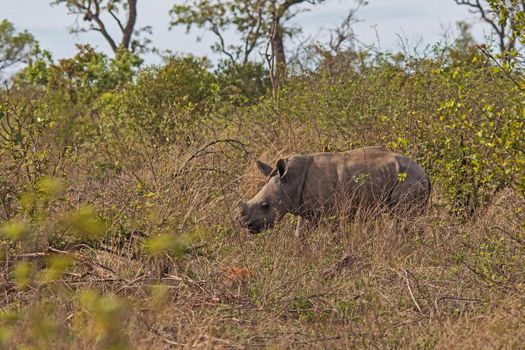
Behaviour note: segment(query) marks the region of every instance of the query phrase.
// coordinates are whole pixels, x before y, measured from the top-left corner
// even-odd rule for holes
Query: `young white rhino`
[[[307,155],[298,155],[278,160],[274,168],[260,161],[256,162],[260,171],[269,178],[261,190],[250,201],[240,204],[240,223],[252,233],[257,233],[272,227],[288,212],[299,216],[295,233],[298,237],[303,230],[306,221],[316,224],[324,215],[344,215],[351,218],[359,211],[374,212],[385,208],[399,215],[421,211],[425,207],[430,195],[431,186],[430,181],[424,170],[412,160],[404,156],[379,147],[367,147],[343,153],[318,153]]]

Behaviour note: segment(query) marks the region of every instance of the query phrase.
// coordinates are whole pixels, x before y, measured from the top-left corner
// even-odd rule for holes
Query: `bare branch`
[[[512,33],[512,25],[515,15],[514,11],[510,11],[509,16],[510,17],[508,23],[504,23],[500,22],[496,12],[487,4],[482,4],[481,0],[453,0],[458,5],[469,7],[471,13],[479,14],[482,20],[486,23],[490,25],[493,31],[498,36],[498,44],[501,54],[503,54],[514,48],[516,43],[516,39]]]
[[[214,21],[210,19],[209,22],[211,25],[211,31],[216,35],[219,40],[219,46],[220,50],[218,50],[228,56],[232,63],[236,62],[235,58],[231,53],[226,50],[226,46],[225,41],[221,32],[218,25],[214,23]]]
[[[62,0],[55,0],[53,4],[64,4],[68,10],[69,14],[74,14],[82,16],[83,21],[91,23],[84,28],[75,28],[72,32],[77,33],[89,31],[95,31],[100,32],[110,46],[113,52],[117,52],[118,48],[123,46],[127,51],[136,47],[131,48],[134,35],[139,35],[135,29],[137,18],[137,0],[125,0],[113,1],[109,4],[105,3],[104,0],[76,0],[72,1]],[[106,12],[117,25],[121,33],[120,43],[115,36],[111,34],[107,25],[107,21],[103,18]],[[125,22],[121,17],[120,19],[118,15],[122,9],[126,9],[127,15]]]
[[[107,30],[104,24],[101,19],[97,16],[93,16],[93,20],[97,23],[98,27],[98,31],[102,34],[111,47],[114,52],[118,51],[117,50],[117,46],[115,42]]]
[[[263,20],[263,13],[264,9],[263,6],[258,6],[257,16],[256,23],[255,27],[250,28],[250,30],[246,37],[244,52],[243,63],[247,63],[249,56],[256,46],[261,36],[261,32]]]
[[[125,29],[120,20],[116,15],[110,8],[108,11],[108,12],[113,18],[117,23],[117,24],[122,32],[124,32]]]

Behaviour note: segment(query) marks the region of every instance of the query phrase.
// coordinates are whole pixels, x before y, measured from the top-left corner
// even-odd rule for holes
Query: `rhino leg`
[[[295,231],[294,233],[295,237],[300,238],[302,237],[306,226],[306,219],[301,216],[299,216]]]
[[[305,239],[306,235],[304,234],[308,231],[318,228],[321,224],[321,220],[316,217],[310,218],[306,218],[299,215],[296,227],[294,233],[295,237],[302,239]],[[341,237],[340,228],[340,221],[336,218],[333,220],[323,223],[323,225],[326,225],[332,233],[332,234],[335,239],[339,239]]]
[[[389,200],[389,207],[395,212],[399,214],[417,215],[423,211],[426,205],[430,191],[428,179],[424,178],[416,181],[410,181],[400,182],[396,185],[391,194]]]

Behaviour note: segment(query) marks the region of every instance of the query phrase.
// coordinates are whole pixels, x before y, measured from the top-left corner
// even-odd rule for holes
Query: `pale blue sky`
[[[420,39],[429,44],[438,41],[445,30],[453,28],[458,20],[468,20],[477,24],[474,29],[477,37],[481,38],[487,27],[480,25],[476,18],[466,8],[458,6],[451,0],[369,0],[370,4],[359,11],[358,16],[363,21],[355,25],[355,31],[359,40],[364,43],[377,45],[377,38],[379,36],[381,49],[399,50],[399,33],[413,44]],[[26,29],[36,36],[43,48],[51,50],[55,58],[71,57],[75,51],[75,43],[88,42],[102,50],[110,52],[108,45],[98,33],[81,34],[77,36],[68,33],[68,27],[75,23],[75,16],[67,16],[64,7],[51,7],[48,0],[0,0],[2,7],[0,18],[8,18],[19,30]],[[209,47],[214,38],[202,31],[197,31],[187,36],[182,28],[168,31],[169,19],[168,11],[177,0],[140,0],[138,26],[149,25],[153,27],[153,43],[157,48],[200,55],[214,56]],[[322,40],[326,37],[327,29],[332,28],[341,22],[350,7],[354,5],[354,0],[326,0],[323,4],[312,7],[312,10],[299,15],[293,20],[303,28],[302,39],[308,36]],[[158,58],[150,56],[145,60],[149,63],[157,62]],[[197,34],[204,37],[199,43],[196,39]]]

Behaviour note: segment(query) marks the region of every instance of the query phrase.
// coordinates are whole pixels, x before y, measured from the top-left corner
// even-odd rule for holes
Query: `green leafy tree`
[[[33,35],[25,31],[17,33],[12,23],[5,19],[0,22],[0,72],[19,63],[26,63],[29,57],[31,52],[37,43]]]
[[[164,65],[150,67],[141,71],[137,76],[133,84],[127,86],[118,93],[115,100],[107,104],[108,114],[121,116],[123,122],[128,123],[130,128],[146,140],[156,145],[167,145],[187,138],[191,139],[197,131],[203,130],[209,121],[210,109],[219,93],[220,87],[214,74],[209,71],[209,62],[205,59],[198,59],[191,56],[181,57],[168,57]]]
[[[133,54],[122,48],[117,51],[115,57],[109,58],[89,45],[77,45],[77,52],[75,56],[54,62],[49,52],[36,49],[29,58],[28,65],[16,75],[15,82],[23,84],[48,86],[50,93],[58,92],[63,96],[76,96],[90,100],[97,97],[102,93],[114,89],[118,86],[131,81],[142,61],[137,55]]]
[[[498,14],[499,22],[501,26],[508,26],[512,32],[513,39],[525,47],[525,0],[489,0],[492,11]],[[522,131],[518,132],[515,129],[508,147],[511,153],[517,154],[510,164],[504,163],[501,159],[499,163],[502,168],[515,168],[513,172],[513,181],[516,188],[525,196],[525,142]],[[525,79],[523,75],[525,59],[523,51],[519,52],[515,50],[510,53],[516,58],[509,65],[499,66],[507,72],[507,76],[514,84],[520,95],[521,101],[525,100]],[[516,125],[523,127],[525,120],[525,110],[519,109],[510,116],[516,121]],[[516,72],[517,70],[518,74],[512,74]]]
[[[525,0],[454,0],[456,4],[468,7],[472,13],[478,14],[483,21],[490,25],[492,31],[496,36],[500,53],[504,54],[515,49],[517,37],[519,36],[519,24],[521,21],[521,31],[523,31],[523,14],[525,11]]]
[[[151,41],[143,36],[143,34],[151,34],[151,27],[148,26],[136,29],[136,23],[138,15],[137,6],[137,0],[55,0],[50,4],[55,5],[64,5],[69,13],[78,16],[84,21],[88,23],[87,27],[78,25],[71,28],[71,33],[81,33],[91,31],[99,32],[109,44],[113,52],[117,53],[120,47],[132,52],[137,53],[148,51],[148,47]],[[108,28],[108,23],[109,17],[119,29],[120,39],[117,34],[112,34]]]
[[[219,63],[215,73],[221,88],[221,94],[228,97],[231,102],[242,105],[248,103],[255,102],[259,98],[265,94],[269,85],[269,80],[268,71],[264,69],[264,64],[255,62],[248,62],[244,64],[239,64],[233,63],[228,60],[224,60]]]
[[[267,41],[271,50],[272,73],[280,79],[285,76],[286,59],[284,39],[286,35],[291,35],[295,30],[285,24],[299,12],[298,5],[305,4],[314,4],[322,1],[310,0],[257,0],[253,1],[243,0],[214,1],[204,0],[188,0],[183,4],[174,6],[170,12],[172,19],[171,26],[185,25],[188,32],[193,26],[209,30],[217,37],[217,41],[212,47],[214,51],[225,54],[232,63],[248,63],[251,55]],[[226,44],[225,32],[233,27],[240,36],[241,44]]]
[[[250,2],[242,0],[218,1],[198,0],[191,0],[181,5],[174,5],[170,12],[172,18],[171,27],[178,25],[185,25],[188,33],[193,26],[206,29],[210,31],[217,37],[217,41],[213,44],[212,49],[216,52],[223,54],[233,63],[246,63],[255,49],[260,45],[263,40],[268,29],[268,24],[265,20],[265,0],[261,0]],[[225,43],[224,31],[232,25],[240,35],[241,43],[237,45]]]
[[[42,50],[38,44],[36,44],[27,59],[27,65],[15,74],[14,79],[15,83],[21,83],[27,85],[39,85],[43,86],[47,84],[49,73],[49,68],[54,62],[51,52],[47,50]]]
[[[492,10],[498,14],[500,26],[506,27],[510,27],[511,33],[511,37],[520,42],[520,44],[525,45],[525,0],[489,0],[490,5]]]

